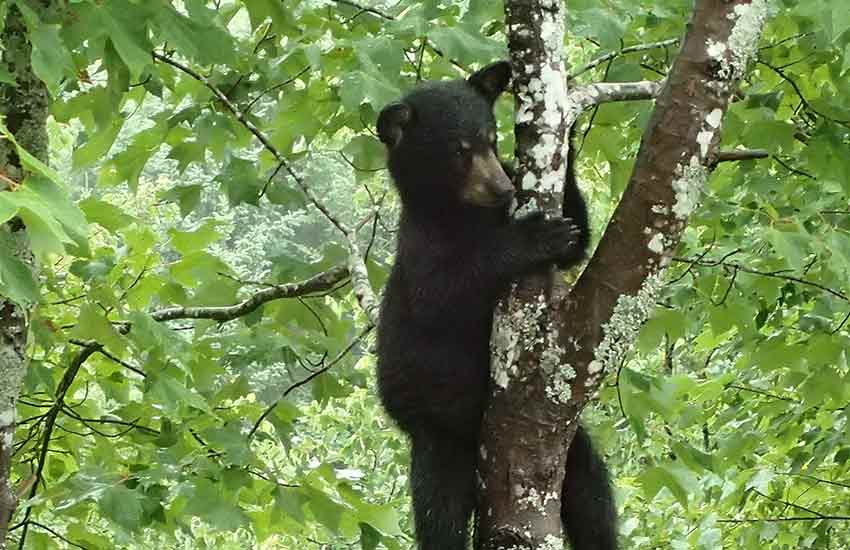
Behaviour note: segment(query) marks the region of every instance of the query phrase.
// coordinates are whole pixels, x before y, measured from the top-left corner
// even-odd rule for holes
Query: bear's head
[[[496,145],[496,123],[493,111],[494,102],[507,86],[511,76],[510,63],[501,60],[476,72],[467,79],[424,83],[396,102],[385,107],[378,116],[377,126],[378,136],[388,149],[388,166],[405,208],[431,208],[474,207],[493,208],[507,206],[515,190],[498,159]]]

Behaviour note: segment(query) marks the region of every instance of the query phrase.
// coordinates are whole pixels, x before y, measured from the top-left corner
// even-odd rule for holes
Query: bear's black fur
[[[387,145],[389,168],[402,202],[396,259],[384,293],[378,332],[378,387],[385,409],[411,439],[411,485],[416,535],[419,550],[465,550],[468,542],[468,524],[476,503],[475,470],[480,426],[489,390],[490,338],[494,307],[513,281],[554,264],[567,268],[583,259],[588,242],[587,212],[569,165],[563,219],[547,219],[539,212],[514,221],[507,212],[515,189],[497,157],[493,103],[510,81],[510,65],[499,61],[463,80],[425,83],[382,111],[377,123],[379,137]],[[575,550],[613,550],[616,546],[616,518],[605,465],[592,449],[587,433],[580,426],[568,453],[568,472],[562,509],[567,534]]]

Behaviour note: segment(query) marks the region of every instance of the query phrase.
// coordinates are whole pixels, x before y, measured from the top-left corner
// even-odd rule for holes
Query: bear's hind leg
[[[411,485],[416,536],[419,550],[467,550],[468,524],[476,503],[475,482],[475,445],[431,430],[412,433],[411,466],[410,481]]]
[[[607,469],[602,459],[594,450],[589,435],[583,427],[579,426],[569,449],[566,468],[567,472],[562,499],[562,520],[573,550],[617,550],[617,526],[616,511]]]

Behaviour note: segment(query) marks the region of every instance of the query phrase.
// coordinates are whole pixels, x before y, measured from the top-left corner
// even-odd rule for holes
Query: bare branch
[[[361,308],[366,314],[372,324],[377,324],[380,305],[373,291],[368,277],[368,273],[363,256],[359,250],[359,246],[356,240],[356,236],[352,234],[348,236],[348,242],[350,254],[349,260],[351,281],[355,296]]]
[[[770,157],[770,153],[768,151],[760,149],[751,150],[745,149],[738,150],[722,151],[718,152],[712,165],[712,166],[724,162],[735,162],[747,160],[761,159]]]
[[[277,299],[298,297],[317,292],[328,290],[349,276],[349,268],[339,266],[300,282],[273,286],[259,291],[237,304],[229,306],[207,307],[172,307],[153,312],[150,316],[157,321],[167,321],[179,319],[210,319],[220,321],[229,321],[247,315],[266,303]]]
[[[625,101],[645,100],[654,99],[661,90],[664,84],[663,80],[657,81],[644,81],[617,83],[602,82],[577,87],[571,90],[569,94],[570,99],[582,110],[605,103]]]

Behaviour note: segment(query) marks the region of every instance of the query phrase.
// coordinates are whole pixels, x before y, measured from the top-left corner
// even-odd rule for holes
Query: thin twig
[[[247,114],[240,111],[222,91],[206,77],[193,69],[165,55],[156,52],[152,52],[153,57],[187,74],[205,85],[245,128],[249,130],[274,157],[279,162],[312,204],[343,234],[347,235],[349,231],[316,197],[300,176],[296,174],[289,163],[269,139],[252,121],[247,118]]]
[[[850,303],[850,297],[841,292],[815,282],[788,275],[781,274],[780,272],[766,272],[746,267],[742,265],[723,261],[700,261],[679,257],[674,257],[673,260],[677,262],[700,266],[701,267],[715,267],[722,266],[739,270],[746,273],[767,277],[785,280],[816,288],[842,300]]]
[[[568,79],[573,79],[582,74],[606,62],[615,58],[626,54],[660,48],[665,48],[677,44],[680,40],[678,37],[652,43],[640,44],[623,48],[619,50],[607,53],[594,59],[568,76]]]
[[[370,325],[365,329],[355,338],[332,360],[327,365],[288,387],[282,394],[280,399],[276,401],[265,410],[257,420],[250,431],[247,437],[251,439],[258,429],[261,424],[276,407],[278,403],[287,397],[294,390],[305,385],[320,375],[326,372],[338,363],[360,342],[372,331],[375,325]]]
[[[362,5],[349,0],[333,0],[335,3],[348,6],[359,10],[363,12],[370,13],[386,20],[390,21],[395,20],[395,17],[377,9],[365,6]]]

